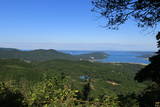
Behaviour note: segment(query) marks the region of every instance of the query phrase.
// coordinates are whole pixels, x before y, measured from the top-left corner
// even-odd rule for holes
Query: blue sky
[[[100,27],[105,24],[101,18],[95,13],[91,12],[92,6],[90,0],[0,0],[0,47],[5,47],[25,49],[37,49],[41,48],[46,49],[52,48],[53,49],[61,50],[65,49],[70,50],[126,50],[156,50],[156,41],[154,36],[150,35],[136,27],[136,23],[132,21],[127,22],[124,26],[123,24],[118,31],[108,30]]]

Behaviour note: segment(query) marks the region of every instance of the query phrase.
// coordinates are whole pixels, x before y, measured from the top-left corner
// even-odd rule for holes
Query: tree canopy
[[[92,0],[93,7],[94,5],[93,11],[97,12],[106,19],[106,27],[110,29],[118,29],[119,25],[123,24],[130,18],[134,18],[137,23],[138,27],[153,27],[157,26],[160,21],[160,0]]]
[[[138,27],[143,27],[141,28],[148,27],[154,28],[159,24],[160,20],[160,0],[92,0],[92,3],[94,7],[93,10],[94,11],[98,13],[106,19],[106,28],[113,29],[118,29],[120,25],[124,24],[127,20],[132,18],[133,19],[137,22]],[[141,93],[141,94],[138,99],[139,99],[140,104],[138,105],[141,107],[152,107],[156,105],[158,103],[157,107],[159,106],[160,98],[160,61],[159,63],[160,57],[160,32],[159,32],[156,37],[158,45],[159,50],[156,55],[149,58],[149,60],[151,63],[146,66],[142,69],[136,74],[135,79],[136,80],[139,82],[144,82],[142,81],[150,80],[157,84],[151,84],[151,87],[144,90],[144,93]]]
[[[159,63],[160,55],[160,50],[159,50],[156,55],[149,58],[149,60],[151,63],[144,68],[142,69],[136,74],[135,79],[139,81],[140,82],[142,82],[146,80],[151,80],[159,85],[160,85],[160,71],[159,73],[160,69],[160,61]],[[156,35],[157,43],[157,47],[160,48],[160,32]]]
[[[160,0],[92,0],[92,4],[94,5],[94,9],[93,10],[99,13],[106,18],[106,27],[110,29],[116,29],[120,26],[119,25],[123,24],[130,18],[134,18],[136,21],[138,25],[138,27],[152,27],[157,26],[160,21]],[[135,78],[137,80],[140,82],[142,82],[146,80],[151,80],[157,83],[158,84],[160,84],[160,74],[159,69],[160,71],[160,65],[159,61],[160,57],[160,50],[159,50],[156,55],[148,59],[151,63],[144,68],[138,72]],[[156,37],[158,45],[157,47],[160,48],[160,32],[159,32]]]

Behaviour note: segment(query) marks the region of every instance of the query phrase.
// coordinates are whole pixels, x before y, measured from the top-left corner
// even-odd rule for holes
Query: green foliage
[[[118,98],[119,102],[120,100],[120,106],[123,107],[139,107],[138,95],[134,94],[136,93],[130,93],[132,94],[124,95],[119,95]]]
[[[118,64],[106,63],[108,64],[102,63],[93,63],[82,61],[74,61],[58,60],[54,60],[56,61],[51,61],[43,62],[38,64],[39,69],[51,73],[51,72],[60,73],[65,72],[67,76],[70,76],[72,81],[73,81],[73,85],[75,88],[82,89],[85,82],[85,81],[79,78],[82,76],[87,76],[91,77],[92,82],[91,87],[93,89],[91,93],[91,96],[98,96],[99,93],[103,93],[105,92],[111,95],[116,94],[126,93],[126,94],[130,92],[135,92],[143,89],[143,86],[145,89],[145,84],[141,84],[134,81],[134,75],[136,74],[136,70],[137,71],[143,67],[142,65],[134,64]],[[117,85],[113,85],[109,82],[113,82],[117,83]]]
[[[143,92],[139,94],[138,99],[141,107],[154,107],[156,105],[156,101],[158,104],[160,101],[160,86],[156,84],[153,84],[149,86],[145,89],[144,90]]]
[[[83,96],[82,98],[83,100],[87,100],[88,101],[89,100],[89,96],[91,89],[90,82],[86,83],[88,84],[85,84],[82,92]]]
[[[5,83],[1,82],[0,85],[0,107],[24,107],[27,105],[22,101],[24,101],[24,97],[22,93],[17,89],[14,89],[16,88],[12,86],[7,83]]]
[[[81,100],[77,99],[79,90],[75,90],[70,88],[70,87],[66,82],[61,80],[56,77],[51,77],[53,78],[45,78],[45,80],[37,83],[33,86],[29,86],[31,87],[26,91],[24,92],[20,92],[22,91],[20,87],[19,89],[14,83],[14,85],[9,82],[4,82],[0,84],[0,106],[3,107],[107,107],[118,107],[119,103],[119,102],[116,97],[104,97],[100,99],[94,99],[91,101],[85,100]]]
[[[138,83],[134,81],[134,77],[137,71],[143,67],[143,65],[134,64],[98,63],[93,63],[85,61],[79,61],[57,60],[52,60],[52,61],[28,63],[24,61],[20,60],[12,59],[0,59],[0,80],[7,84],[6,81],[14,80],[13,85],[6,85],[11,88],[17,90],[21,93],[24,98],[20,101],[25,105],[31,107],[69,107],[67,106],[74,107],[118,107],[118,106],[122,100],[117,97],[119,94],[123,94],[125,96],[129,93],[138,93],[146,87],[146,83],[142,84]],[[81,76],[88,76],[87,81],[80,78]],[[128,100],[128,105],[135,103]],[[111,84],[115,82],[115,85]],[[12,89],[11,92],[15,92]],[[87,95],[87,97],[84,96]]]
[[[12,60],[2,59],[4,60],[0,60],[0,79],[1,81],[14,80],[19,84],[23,83],[23,82],[28,84],[33,85],[38,82],[43,80],[44,74],[48,76],[53,76],[57,75],[60,78],[65,78],[65,76],[70,79],[70,83],[72,86],[72,88],[82,90],[84,85],[86,82],[79,77],[84,76],[89,76],[91,79],[91,87],[92,91],[90,92],[90,96],[97,96],[97,97],[102,93],[106,93],[109,95],[127,94],[129,93],[136,92],[140,91],[144,89],[146,85],[145,84],[138,83],[134,81],[134,77],[137,71],[143,67],[143,65],[133,64],[118,64],[106,63],[108,64],[102,63],[92,63],[85,61],[77,61],[57,60],[49,61],[37,63],[29,63],[19,60]],[[115,85],[111,84],[115,82]],[[26,87],[28,86],[23,86]]]
[[[53,77],[49,79],[47,79],[45,80],[40,82],[33,86],[29,93],[28,93],[27,97],[27,101],[29,105],[30,106],[34,106],[38,107],[47,106],[51,104],[60,103],[64,103],[69,100],[72,101],[76,95],[76,93],[75,95],[76,90],[72,90],[69,88],[64,84],[60,81],[57,80],[57,78],[53,78]]]

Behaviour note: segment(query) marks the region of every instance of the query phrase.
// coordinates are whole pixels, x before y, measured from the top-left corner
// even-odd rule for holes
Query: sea
[[[155,52],[147,51],[87,51],[81,50],[83,51],[68,50],[62,50],[60,51],[68,54],[76,55],[83,54],[85,54],[95,52],[106,52],[104,53],[109,54],[107,55],[109,56],[104,59],[97,60],[98,62],[107,63],[133,63],[144,64],[148,64],[150,63],[148,59],[146,58],[140,57],[147,54],[152,54]]]

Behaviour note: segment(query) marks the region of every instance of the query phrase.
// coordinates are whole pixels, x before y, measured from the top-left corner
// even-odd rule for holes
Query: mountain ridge
[[[47,49],[49,50],[44,49],[40,49],[25,51],[19,49],[11,48],[0,48],[0,59],[19,59],[31,61],[44,61],[57,59],[74,60],[83,60],[92,61],[90,60],[95,61],[97,59],[102,59],[107,57],[107,54],[103,52],[94,52],[86,54],[76,55],[67,54],[62,52],[57,51],[53,49]]]

